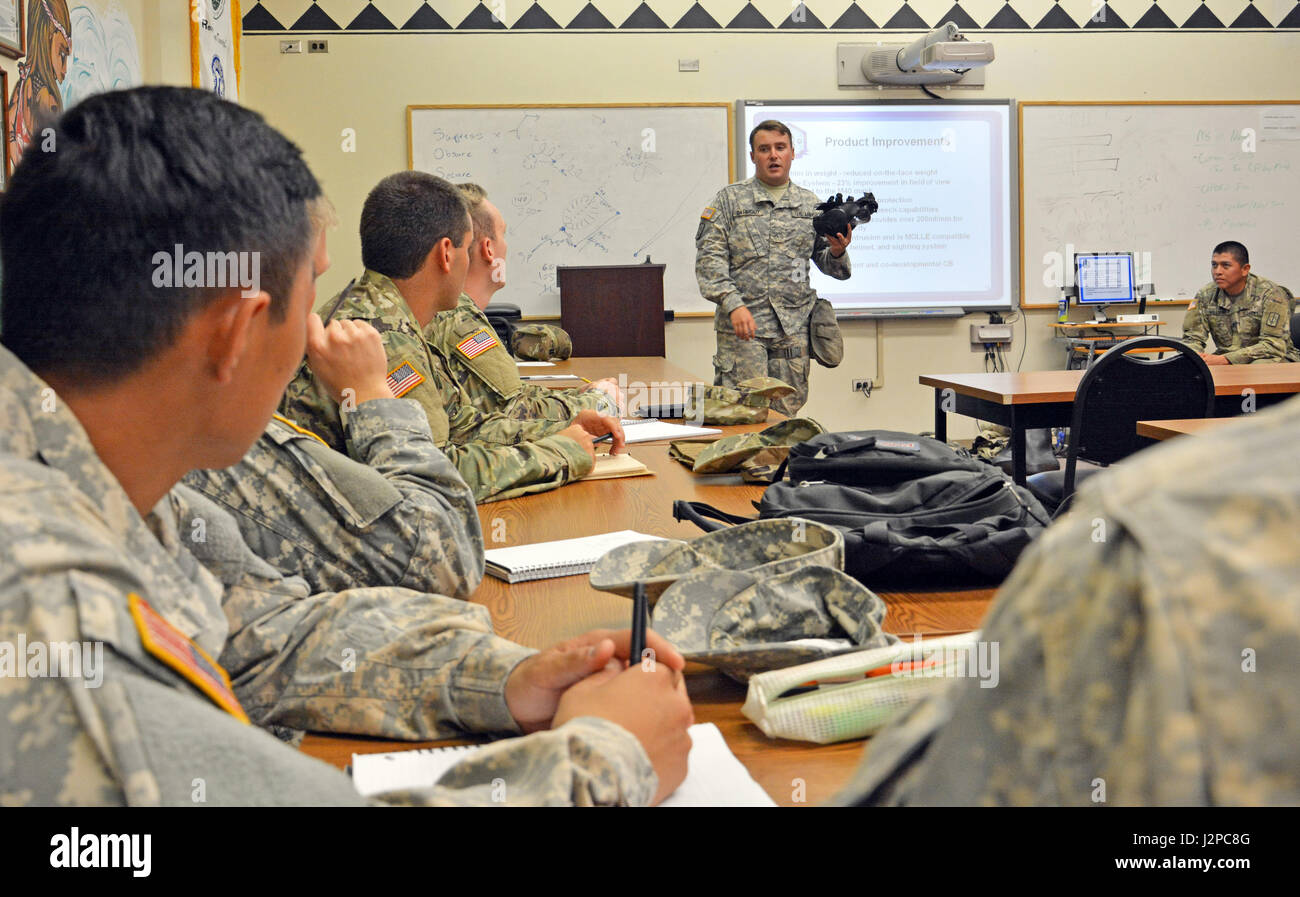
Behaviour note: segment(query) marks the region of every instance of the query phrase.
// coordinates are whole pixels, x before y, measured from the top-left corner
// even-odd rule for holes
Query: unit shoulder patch
[[[218,706],[245,724],[251,723],[234,693],[227,672],[201,648],[156,612],[145,600],[135,593],[128,593],[128,605],[145,650],[197,688]]]
[[[501,345],[492,330],[484,327],[479,329],[455,345],[456,350],[467,359],[474,359],[495,346]]]
[[[387,382],[395,397],[401,398],[421,383],[425,382],[425,378],[409,362],[405,362],[387,374]]]

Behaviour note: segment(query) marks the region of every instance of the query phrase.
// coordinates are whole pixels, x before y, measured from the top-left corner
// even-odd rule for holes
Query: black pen
[[[612,440],[612,432],[601,436],[593,440],[593,444],[597,444],[610,441]]]
[[[640,662],[646,646],[646,625],[648,610],[644,582],[637,582],[634,589],[631,632],[631,642],[629,662],[633,664]]]

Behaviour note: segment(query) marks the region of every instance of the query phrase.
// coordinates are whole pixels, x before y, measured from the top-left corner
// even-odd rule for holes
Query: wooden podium
[[[574,357],[609,356],[665,356],[663,277],[665,266],[661,264],[636,264],[632,265],[558,267],[556,272],[561,304],[561,325],[572,337]]]

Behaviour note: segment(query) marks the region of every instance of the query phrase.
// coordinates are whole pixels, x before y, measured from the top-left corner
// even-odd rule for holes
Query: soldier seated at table
[[[298,149],[253,112],[201,90],[151,87],[102,93],[80,102],[53,126],[59,152],[27,154],[11,178],[0,212],[3,291],[0,312],[0,631],[47,650],[58,647],[68,666],[31,666],[0,688],[0,794],[7,804],[193,804],[199,780],[206,803],[230,805],[360,803],[347,777],[250,725],[417,740],[467,732],[534,734],[499,742],[464,760],[437,785],[396,797],[418,803],[647,803],[666,796],[685,776],[691,711],[679,673],[685,662],[666,642],[650,633],[656,664],[625,667],[631,633],[591,632],[538,654],[493,635],[485,607],[393,586],[314,593],[301,578],[284,576],[251,552],[228,513],[178,480],[189,470],[236,464],[262,431],[302,356],[314,294],[312,230],[307,207],[321,192]],[[235,259],[253,282],[208,281],[201,252]]]
[[[183,481],[232,514],[248,547],[283,573],[302,576],[314,592],[374,586],[397,586],[466,599],[481,581],[484,569],[483,543],[473,495],[449,460],[435,447],[425,414],[414,401],[367,401],[393,398],[386,381],[386,358],[379,334],[365,322],[336,321],[324,330],[314,315],[308,319],[307,355],[336,399],[349,387],[360,401],[345,421],[350,458],[332,450],[313,434],[278,414],[237,465],[224,469],[191,471]],[[329,202],[323,196],[311,204],[316,244],[313,272],[319,278],[329,267],[326,229],[337,221]],[[180,528],[185,532],[204,523],[186,519]]]
[[[461,388],[461,393],[483,412],[499,412],[515,418],[568,421],[585,408],[612,415],[620,414],[621,398],[616,381],[607,378],[578,389],[551,389],[539,384],[524,383],[509,350],[500,343],[484,311],[495,293],[506,285],[507,261],[506,223],[499,209],[490,201],[482,187],[470,183],[457,185],[469,208],[473,231],[465,286],[454,309],[439,312],[424,332],[429,343],[437,346]]]
[[[1213,282],[1202,288],[1187,309],[1183,324],[1183,340],[1201,352],[1201,357],[1209,364],[1246,364],[1264,362],[1300,362],[1300,352],[1292,341],[1290,322],[1294,307],[1294,298],[1288,289],[1251,273],[1248,249],[1240,242],[1228,241],[1218,244],[1213,250],[1211,264]],[[1209,337],[1214,339],[1215,353],[1204,353]]]
[[[572,421],[519,420],[497,412],[481,412],[463,393],[440,346],[427,340],[424,331],[439,311],[454,309],[464,285],[473,233],[467,206],[459,191],[443,179],[422,172],[406,171],[384,178],[369,194],[362,210],[361,235],[364,273],[321,309],[326,323],[334,319],[368,321],[381,333],[390,369],[388,379],[394,395],[417,400],[427,414],[436,444],[456,466],[480,503],[553,489],[586,475],[594,464],[593,437],[612,433],[614,452],[623,450],[623,435],[618,419],[590,410],[580,411]],[[308,363],[302,366],[286,391],[281,407],[282,414],[315,433],[334,449],[345,451],[344,417],[352,403],[336,401]]]

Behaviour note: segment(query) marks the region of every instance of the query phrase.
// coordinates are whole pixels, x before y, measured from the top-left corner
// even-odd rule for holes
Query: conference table
[[[1137,434],[1153,440],[1162,441],[1178,436],[1194,435],[1212,432],[1232,423],[1231,418],[1196,418],[1192,419],[1178,419],[1137,421],[1136,428]]]
[[[1069,426],[1076,390],[1086,371],[1049,371],[920,375],[919,383],[934,389],[935,439],[947,441],[947,413],[955,413],[1010,427],[1014,481],[1023,485],[1026,480],[1026,431],[1032,429]],[[1229,417],[1279,402],[1300,391],[1300,363],[1279,364],[1218,365],[1210,366],[1216,393],[1214,417]]]
[[[697,476],[669,456],[667,442],[631,444],[628,451],[652,470],[655,475],[577,482],[551,492],[478,506],[487,549],[584,536],[629,529],[667,538],[688,539],[702,535],[697,526],[672,519],[673,499],[704,501],[731,513],[753,515],[764,486],[744,484],[738,475]],[[863,755],[864,741],[825,745],[768,738],[739,712],[747,687],[703,666],[688,666],[686,680],[697,722],[716,723],[733,753],[777,803],[786,806],[814,805],[831,797],[848,781]],[[586,574],[509,585],[487,575],[469,600],[489,608],[497,634],[539,650],[594,628],[628,628],[631,606],[627,598],[591,589]],[[995,591],[987,587],[940,591],[880,592],[888,610],[883,629],[904,638],[949,635],[978,628]],[[573,359],[543,370],[553,373],[579,373],[586,378],[623,377],[630,403],[668,401],[663,396],[677,389],[687,389],[699,379],[657,357]],[[309,734],[300,745],[303,751],[343,769],[352,755],[476,741],[480,739],[417,743]],[[724,435],[762,429],[781,418],[776,414],[768,423],[720,428]],[[538,373],[540,368],[520,368],[521,372]]]

